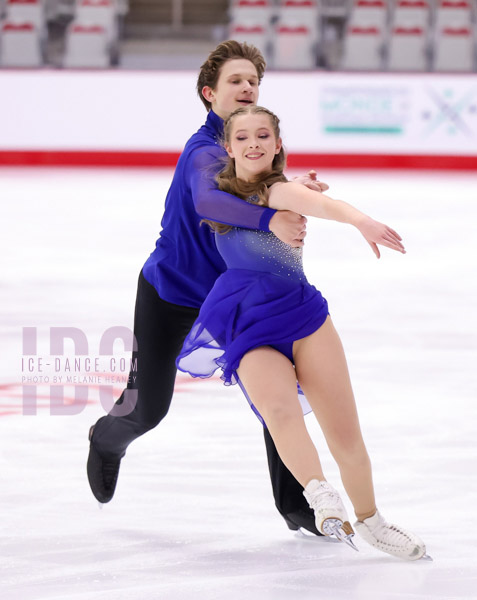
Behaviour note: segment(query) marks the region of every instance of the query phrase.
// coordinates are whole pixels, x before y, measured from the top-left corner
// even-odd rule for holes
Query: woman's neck
[[[270,171],[265,171],[258,173],[250,174],[236,169],[236,175],[237,179],[244,182],[244,183],[261,185],[259,184],[266,180],[268,175],[269,175]]]
[[[239,169],[236,169],[236,178],[240,180],[247,183],[251,183],[255,181],[256,180],[256,176],[251,175]]]

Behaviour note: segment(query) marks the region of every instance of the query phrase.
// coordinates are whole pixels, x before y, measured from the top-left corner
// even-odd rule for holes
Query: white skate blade
[[[103,503],[102,503],[98,501],[97,504],[98,502],[98,506],[99,510],[103,510]]]
[[[426,554],[424,554],[419,560],[429,561],[433,561],[433,559],[430,555]]]
[[[351,534],[345,534],[345,533],[342,529],[337,526],[336,526],[332,529],[334,529],[334,534],[338,540],[342,541],[355,550],[359,552],[359,550],[354,543],[352,539],[355,533]]]

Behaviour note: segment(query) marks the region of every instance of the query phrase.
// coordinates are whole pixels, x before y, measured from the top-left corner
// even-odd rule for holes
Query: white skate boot
[[[433,560],[426,553],[426,547],[422,540],[416,535],[402,528],[392,524],[387,523],[378,510],[375,515],[366,519],[362,522],[358,521],[353,525],[362,538],[374,547],[384,552],[403,559],[412,560],[417,560],[423,558],[429,560]]]
[[[338,493],[328,482],[312,479],[307,485],[303,493],[308,503],[315,513],[315,520],[317,529],[326,536],[333,536],[349,545],[356,550],[358,550],[352,540],[354,532],[349,522],[346,510]]]

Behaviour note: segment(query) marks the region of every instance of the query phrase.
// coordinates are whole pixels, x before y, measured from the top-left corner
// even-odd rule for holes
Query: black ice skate
[[[103,458],[95,448],[92,442],[92,438],[95,426],[92,426],[89,431],[90,449],[87,464],[87,471],[88,479],[92,492],[95,497],[101,504],[109,502],[112,498],[114,494],[118,477],[121,459],[114,460]]]
[[[296,509],[298,510],[283,515],[289,529],[293,531],[301,531],[304,535],[308,534],[304,532],[308,532],[316,536],[322,536],[323,534],[317,529],[313,512],[312,510]]]

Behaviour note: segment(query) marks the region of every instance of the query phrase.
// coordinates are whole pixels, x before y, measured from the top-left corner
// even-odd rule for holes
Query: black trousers
[[[169,409],[173,393],[176,371],[175,361],[185,338],[198,315],[199,309],[175,305],[162,300],[153,286],[148,283],[141,272],[139,277],[135,311],[134,332],[137,343],[137,349],[133,351],[133,363],[137,365],[137,370],[130,373],[130,382],[109,414],[99,420],[95,427],[93,439],[94,446],[102,456],[113,458],[123,457],[129,444],[134,440],[156,426],[166,415]],[[302,493],[303,489],[280,459],[273,441],[266,427],[264,433],[269,468],[276,507],[283,516],[298,511],[310,511]]]

